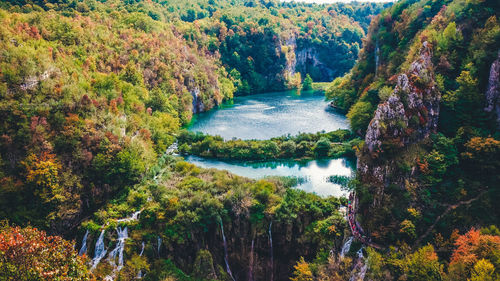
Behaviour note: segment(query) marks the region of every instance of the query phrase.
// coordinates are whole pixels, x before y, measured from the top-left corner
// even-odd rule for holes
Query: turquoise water
[[[329,108],[323,93],[308,91],[297,94],[297,91],[286,91],[261,94],[235,98],[231,104],[225,104],[219,108],[203,113],[197,114],[188,129],[192,131],[197,131],[212,135],[219,135],[226,139],[238,138],[245,139],[267,139],[288,134],[295,135],[300,132],[311,133],[349,128],[348,122],[345,116]]]
[[[346,191],[341,189],[341,186],[328,181],[329,177],[335,175],[351,177],[352,176],[354,164],[346,159],[329,159],[302,161],[277,161],[261,162],[225,161],[203,158],[195,156],[188,156],[185,160],[203,168],[214,168],[222,170],[227,170],[238,175],[254,179],[259,179],[268,176],[285,176],[296,177],[300,179],[299,184],[295,187],[308,192],[313,192],[321,196],[334,196],[338,197],[346,195]]]
[[[192,131],[198,131],[212,135],[219,135],[226,139],[238,138],[245,139],[268,139],[288,134],[295,135],[300,132],[311,133],[349,128],[348,122],[345,116],[330,109],[322,93],[306,92],[299,94],[295,91],[260,94],[242,97],[236,97],[232,103],[223,105],[216,109],[196,115],[188,129]],[[345,176],[351,176],[354,165],[345,159],[334,159],[299,161],[280,161],[258,162],[226,161],[190,156],[185,160],[201,167],[227,170],[235,174],[254,179],[258,179],[270,176],[280,176],[295,177],[299,179],[299,184],[295,187],[322,196],[345,196],[346,192],[337,184],[331,183],[328,179],[332,175]]]

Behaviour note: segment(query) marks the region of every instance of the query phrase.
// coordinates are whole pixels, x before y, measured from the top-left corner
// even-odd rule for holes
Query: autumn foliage
[[[500,267],[500,236],[497,235],[481,234],[480,230],[472,229],[465,234],[458,237],[454,244],[456,248],[453,252],[449,267],[450,280],[464,280],[471,277],[474,275],[481,275],[480,269],[486,269],[492,266],[498,270]],[[490,279],[494,281],[499,279]]]
[[[88,270],[84,263],[84,259],[75,252],[71,243],[58,236],[49,236],[44,231],[40,231],[35,228],[29,227],[24,228],[7,226],[0,230],[0,280],[94,280],[93,276]]]

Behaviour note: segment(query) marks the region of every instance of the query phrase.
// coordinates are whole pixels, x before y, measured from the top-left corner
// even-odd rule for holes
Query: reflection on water
[[[322,131],[331,131],[350,128],[346,117],[330,109],[322,93],[302,92],[299,96],[296,91],[286,91],[261,94],[235,98],[231,103],[226,103],[217,109],[195,115],[189,129],[193,131],[198,131],[212,135],[219,135],[226,139],[236,138],[247,139],[267,139],[288,134],[295,135],[300,132],[311,133]]]
[[[203,168],[214,168],[222,170],[227,170],[238,175],[254,179],[259,179],[268,176],[286,176],[299,178],[298,188],[308,192],[313,192],[321,196],[328,196],[332,195],[337,197],[344,196],[348,193],[341,189],[340,185],[333,183],[328,180],[330,176],[336,175],[341,176],[351,176],[354,167],[354,163],[345,159],[329,159],[302,161],[279,161],[257,162],[227,161],[221,161],[213,159],[209,159],[193,156],[188,156],[185,160]]]

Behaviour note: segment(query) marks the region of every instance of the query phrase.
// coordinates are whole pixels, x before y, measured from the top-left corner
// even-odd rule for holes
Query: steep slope
[[[20,224],[31,222],[36,225],[51,225],[62,231],[69,231],[79,220],[79,216],[103,202],[109,195],[124,187],[135,183],[155,160],[157,152],[162,152],[173,140],[172,134],[191,118],[193,106],[202,106],[207,109],[221,102],[224,97],[232,97],[232,92],[224,92],[225,73],[218,67],[214,58],[186,45],[184,40],[173,34],[168,25],[155,22],[136,13],[115,14],[95,12],[85,16],[66,17],[54,12],[32,12],[25,15],[0,11],[1,30],[0,89],[2,100],[0,112],[2,189],[2,216]],[[198,105],[191,96],[201,100]]]
[[[301,86],[294,67],[286,72],[287,61],[295,56],[295,48],[286,48],[286,36],[295,36],[302,46],[327,44],[336,50],[340,46],[347,46],[350,54],[342,57],[345,62],[344,72],[353,64],[363,30],[354,19],[341,13],[351,11],[343,5],[316,6],[278,3],[274,1],[249,3],[242,1],[231,3],[216,1],[170,2],[166,3],[109,1],[100,2],[90,1],[15,1],[0,3],[0,47],[0,93],[2,100],[0,108],[0,174],[2,178],[0,185],[1,216],[21,225],[30,222],[37,226],[49,227],[59,233],[71,233],[81,220],[122,190],[135,184],[143,177],[155,160],[172,143],[177,129],[191,121],[192,114],[208,110],[233,97],[234,93],[247,93]],[[355,16],[363,22],[383,5],[367,4],[357,7],[363,14]],[[191,18],[195,5],[200,9]],[[333,31],[342,36],[332,36]],[[294,76],[295,84],[289,83]]]
[[[358,167],[362,181],[368,185],[358,190],[365,204],[361,206],[365,215],[371,213],[377,215],[365,219],[367,228],[382,239],[415,241],[419,243],[426,240],[433,231],[443,231],[443,235],[449,235],[451,231],[441,215],[447,208],[461,202],[467,202],[466,208],[480,207],[471,213],[464,215],[465,208],[460,208],[447,217],[453,221],[460,217],[463,224],[453,223],[454,227],[468,227],[468,221],[498,224],[496,208],[492,203],[497,197],[497,178],[491,174],[500,167],[495,159],[487,164],[476,158],[486,150],[491,153],[487,158],[498,156],[498,134],[495,114],[492,109],[496,82],[495,62],[500,44],[500,31],[497,17],[499,11],[486,3],[450,1],[430,20],[427,27],[418,32],[409,50],[407,60],[403,65],[409,65],[407,73],[398,76],[394,91],[387,99],[378,91],[380,100],[388,99],[378,106],[366,130],[365,147],[361,154]],[[385,84],[381,77],[388,75],[379,72],[368,90],[378,83],[391,85],[391,79]],[[412,18],[411,6],[401,14]],[[423,0],[412,5],[426,5]],[[470,22],[469,17],[477,18],[475,22]],[[401,234],[387,236],[391,232]],[[392,59],[385,64],[394,64]],[[357,112],[350,112],[352,118]]]
[[[373,20],[359,60],[349,74],[334,81],[327,92],[336,107],[347,111],[353,128],[366,139],[359,152],[355,204],[358,221],[371,241],[390,249],[390,254],[369,250],[368,266],[375,268],[367,275],[376,280],[390,280],[400,278],[466,280],[475,274],[470,270],[479,266],[476,259],[466,266],[455,258],[465,253],[454,252],[470,235],[491,234],[495,241],[499,234],[495,229],[500,223],[498,213],[500,137],[496,110],[498,99],[498,55],[500,43],[499,5],[493,1],[400,1]],[[499,244],[493,241],[488,251],[475,255],[484,257],[495,268],[499,266],[495,258],[485,257],[498,252]],[[447,264],[452,253],[451,265],[443,270],[439,263]],[[457,238],[459,233],[468,232],[465,239]],[[406,261],[413,264],[409,267],[405,266]],[[468,270],[458,270],[462,266]],[[475,228],[484,228],[476,232]]]
[[[500,252],[500,225],[498,205],[500,162],[500,136],[497,111],[499,77],[498,72],[498,53],[500,49],[500,7],[496,1],[422,1],[399,1],[372,21],[358,61],[349,74],[333,81],[327,92],[333,106],[348,113],[352,129],[364,138],[364,143],[359,147],[357,177],[351,184],[354,190],[349,202],[349,220],[354,239],[344,239],[343,255],[325,260],[302,260],[297,263],[294,274],[295,280],[493,280],[499,279],[500,265],[496,257]]]

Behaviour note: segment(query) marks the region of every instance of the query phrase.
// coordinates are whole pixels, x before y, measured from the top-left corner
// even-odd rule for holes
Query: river
[[[288,134],[295,135],[301,132],[314,133],[320,131],[330,131],[349,128],[348,122],[345,116],[329,108],[322,93],[304,92],[298,95],[296,91],[289,91],[285,92],[276,92],[235,98],[232,103],[223,105],[208,112],[197,114],[188,129],[214,135],[219,135],[226,139],[238,138],[243,139],[267,139]],[[329,159],[302,161],[276,161],[258,162],[226,161],[190,156],[185,160],[201,167],[227,170],[235,174],[255,179],[263,178],[267,176],[280,176],[295,177],[299,179],[299,184],[295,187],[322,196],[345,196],[346,192],[340,186],[328,180],[330,176],[351,176],[355,165],[346,159]]]

